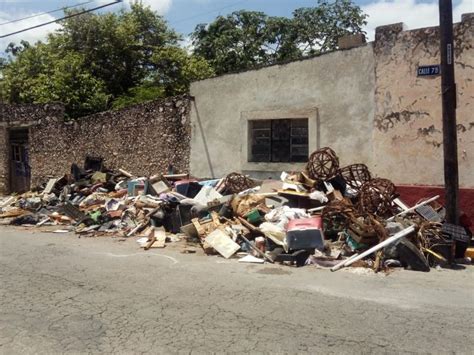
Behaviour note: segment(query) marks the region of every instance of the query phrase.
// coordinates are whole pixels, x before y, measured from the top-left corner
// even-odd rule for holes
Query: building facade
[[[357,42],[357,38],[340,41],[343,49],[311,58],[239,73],[225,75],[193,83],[188,96],[158,100],[117,111],[110,111],[71,121],[65,120],[62,105],[0,105],[0,167],[0,193],[23,191],[50,178],[63,175],[72,163],[82,163],[86,156],[100,156],[107,166],[126,169],[139,176],[166,172],[170,165],[177,171],[204,178],[220,177],[234,171],[247,173],[260,178],[277,177],[282,171],[302,171],[309,154],[319,148],[329,146],[339,155],[341,166],[354,163],[365,163],[374,176],[391,179],[405,195],[409,204],[428,194],[440,193],[444,182],[440,75],[420,75],[420,68],[440,63],[438,28],[432,27],[407,31],[400,23],[376,28],[375,40],[371,43]],[[474,214],[474,14],[464,14],[461,22],[454,25],[455,46],[454,51],[457,91],[458,157],[462,207]]]
[[[190,168],[192,175],[218,177],[237,170],[263,177],[274,176],[279,172],[300,169],[304,166],[298,156],[310,153],[318,148],[328,146],[335,150],[343,165],[354,163],[365,163],[375,175],[389,178],[399,185],[440,185],[444,184],[440,75],[419,76],[419,67],[440,64],[438,28],[434,27],[405,31],[402,23],[377,27],[375,41],[345,50],[340,50],[304,60],[204,80],[191,84],[191,94],[194,98],[191,108],[191,145]],[[455,71],[457,87],[457,114],[460,187],[474,188],[474,14],[465,14],[460,23],[454,24],[455,52]],[[286,154],[275,154],[282,149]]]

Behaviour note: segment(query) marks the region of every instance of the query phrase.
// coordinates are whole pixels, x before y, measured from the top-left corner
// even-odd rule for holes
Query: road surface
[[[55,234],[0,226],[0,354],[103,353],[137,354],[142,353],[338,353],[470,353],[474,347],[474,267],[460,271],[446,270],[423,273],[400,270],[387,275],[348,271],[331,272],[310,266],[298,269],[279,265],[249,265],[215,256],[180,253],[178,248],[155,249],[144,252],[132,239],[124,241],[113,238],[79,238],[72,234]]]

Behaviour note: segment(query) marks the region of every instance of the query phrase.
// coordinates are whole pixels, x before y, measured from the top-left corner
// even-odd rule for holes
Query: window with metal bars
[[[249,120],[249,133],[250,149],[249,162],[303,162],[307,161],[308,155],[308,119],[273,119],[269,120]]]

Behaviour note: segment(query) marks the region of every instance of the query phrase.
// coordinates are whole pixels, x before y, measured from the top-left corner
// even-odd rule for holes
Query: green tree
[[[46,43],[39,42],[33,45],[23,41],[18,45],[10,44],[7,49],[9,60],[0,62],[1,77],[0,92],[3,101],[20,103],[58,101],[65,103],[67,115],[76,117],[103,110],[110,107],[120,107],[169,95],[173,95],[186,92],[191,81],[211,76],[214,72],[205,60],[197,56],[188,54],[178,45],[179,35],[168,26],[162,17],[138,1],[132,4],[130,11],[100,14],[89,13],[63,20],[62,28],[49,36]]]
[[[140,84],[149,73],[155,69],[151,60],[154,53],[168,46],[177,46],[180,36],[174,31],[169,28],[163,18],[149,8],[144,6],[136,1],[129,12],[123,11],[119,13],[94,14],[90,13],[68,19],[64,22],[63,27],[58,33],[50,37],[49,41],[61,50],[70,51],[82,54],[85,59],[85,64],[94,76],[104,81],[107,88],[107,92],[114,96],[127,92],[128,89]]]
[[[140,85],[136,87],[131,88],[127,93],[120,96],[115,99],[112,104],[113,109],[119,109],[136,104],[161,98],[166,96],[163,87],[154,85],[152,82],[145,82]]]
[[[39,42],[36,46],[29,46],[22,49],[17,55],[16,59],[3,68],[2,92],[6,95],[5,101],[19,103],[36,103],[63,102],[69,116],[76,117],[103,110],[107,107],[109,95],[106,94],[104,83],[85,70],[84,59],[81,55],[73,52],[61,53],[54,51],[52,47]]]
[[[218,74],[247,69],[262,65],[266,65],[288,60],[293,60],[309,55],[337,49],[337,39],[346,34],[363,33],[362,27],[366,24],[366,16],[359,7],[349,0],[338,0],[331,2],[324,0],[318,0],[318,6],[309,8],[301,8],[294,11],[292,18],[270,17],[261,12],[243,11],[238,11],[226,16],[219,16],[211,24],[199,24],[191,35],[196,54],[207,60]]]
[[[338,38],[350,34],[364,33],[362,27],[367,24],[366,19],[367,17],[358,6],[354,5],[351,0],[339,0],[332,2],[324,0],[319,0],[319,6],[310,8],[304,8],[296,9],[293,13],[294,30],[297,36],[296,41],[300,44],[303,54],[316,54],[337,49]]]
[[[193,81],[204,79],[214,75],[214,71],[208,62],[198,56],[189,54],[182,48],[171,46],[158,51],[154,54],[151,60],[155,69],[142,84],[129,90],[126,94],[122,95],[115,100],[113,104],[113,108],[121,108],[132,104],[151,100],[160,97],[172,96],[186,93],[189,89],[189,85]]]
[[[267,27],[268,16],[261,12],[245,11],[237,11],[225,17],[221,16],[217,17],[215,21],[209,24],[199,24],[191,35],[195,49],[194,53],[208,60],[218,74],[245,69],[254,66],[262,64],[267,64],[267,48],[264,47],[267,37],[266,31]]]
[[[165,95],[170,96],[182,94],[188,91],[190,83],[193,81],[204,79],[214,75],[214,71],[208,62],[201,57],[189,54],[182,48],[170,46],[155,53],[151,59],[156,69],[151,76],[154,83],[158,86],[163,87]]]

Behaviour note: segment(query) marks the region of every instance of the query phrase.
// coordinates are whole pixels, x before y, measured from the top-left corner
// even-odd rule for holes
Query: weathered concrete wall
[[[367,164],[376,175],[389,178],[399,184],[440,185],[444,184],[440,77],[417,77],[417,67],[423,65],[440,64],[438,27],[404,31],[402,23],[377,28],[375,42],[354,49],[334,52],[310,59],[201,81],[191,84],[191,95],[196,98],[191,111],[192,132],[190,169],[192,174],[199,176],[221,176],[233,171],[262,172],[269,175],[271,171],[294,170],[302,168],[303,164],[248,163],[248,141],[247,120],[256,118],[309,117],[310,152],[318,147],[332,146],[341,158],[341,164],[361,162]],[[454,25],[455,41],[455,67],[458,96],[457,122],[458,127],[460,186],[468,188],[474,187],[474,62],[474,14],[466,14],[461,22]]]
[[[221,176],[234,171],[247,171],[263,175],[284,170],[299,170],[304,164],[260,163],[249,163],[247,155],[247,120],[258,118],[309,118],[309,153],[319,147],[330,146],[341,156],[341,164],[356,162],[372,165],[372,145],[371,141],[374,112],[373,100],[375,87],[373,50],[370,44],[355,49],[333,52],[314,58],[237,74],[232,74],[193,83],[191,87],[191,95],[195,97],[191,112],[192,131],[190,168],[193,175],[200,176]]]
[[[48,108],[44,107],[34,114],[20,116],[18,112],[29,110],[24,106],[7,106],[6,110],[17,113],[17,117],[28,117],[28,119],[9,119],[9,127],[18,127],[25,123],[29,125],[30,162],[32,178],[32,186],[44,182],[49,178],[60,176],[68,172],[72,163],[82,165],[87,155],[103,157],[105,166],[112,168],[122,168],[136,175],[148,175],[167,172],[170,163],[176,171],[187,172],[189,165],[190,130],[189,113],[189,99],[186,95],[133,106],[122,110],[105,112],[65,122],[61,111],[54,114],[48,114]],[[0,132],[0,146],[5,148],[6,133],[6,129]],[[0,169],[0,184],[6,185],[8,181]],[[5,168],[9,165],[4,161]]]
[[[402,30],[402,24],[378,27],[374,46],[376,81],[375,99],[376,107],[373,141],[374,145],[374,172],[381,176],[388,177],[397,183],[408,184],[444,185],[443,160],[442,115],[440,77],[417,77],[417,66],[422,65],[440,64],[438,28],[434,27],[407,31]],[[455,46],[454,50],[457,91],[457,114],[460,187],[474,188],[474,41],[474,15],[463,15],[463,22],[454,25]]]

